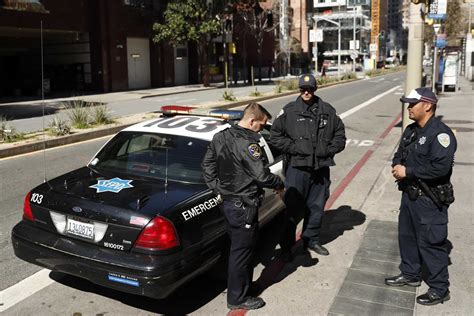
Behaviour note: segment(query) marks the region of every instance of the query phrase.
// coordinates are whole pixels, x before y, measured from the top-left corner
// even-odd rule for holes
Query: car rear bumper
[[[184,283],[211,267],[220,258],[220,252],[215,250],[203,252],[201,248],[195,252],[184,255],[180,252],[175,254],[161,255],[152,255],[130,252],[124,252],[103,248],[80,241],[63,237],[40,229],[29,223],[22,221],[15,226],[12,231],[12,242],[15,254],[19,258],[28,262],[56,271],[77,276],[88,280],[96,284],[128,293],[160,299],[166,297]]]

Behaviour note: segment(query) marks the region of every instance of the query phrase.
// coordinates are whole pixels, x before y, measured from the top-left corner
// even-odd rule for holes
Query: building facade
[[[155,0],[77,0],[73,1],[51,0],[1,0],[0,5],[0,91],[0,96],[40,96],[42,69],[43,72],[45,92],[55,95],[63,94],[67,95],[94,92],[107,92],[165,86],[188,82],[193,79],[188,77],[189,60],[187,47],[174,48],[165,44],[153,44],[152,39],[152,23],[159,19],[166,2]],[[183,67],[186,69],[184,78],[176,75]],[[175,56],[181,57],[177,63]]]

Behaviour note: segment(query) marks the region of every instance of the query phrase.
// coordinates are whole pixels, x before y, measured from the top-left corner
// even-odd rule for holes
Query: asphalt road
[[[77,278],[52,273],[50,277],[57,281],[7,310],[5,315],[28,314],[67,314],[102,315],[106,313],[113,315],[135,314],[140,315],[152,312],[163,314],[185,314],[192,313],[205,315],[225,313],[225,285],[222,281],[210,280],[208,276],[199,277],[166,300],[156,301],[120,293],[99,287]],[[51,178],[84,165],[109,137],[99,139],[34,153],[0,160],[1,181],[0,190],[0,290],[6,289],[40,270],[40,268],[22,261],[14,257],[10,240],[10,232],[15,223],[21,219],[23,199],[29,190],[43,181],[44,177]],[[397,117],[401,109],[399,98],[402,93],[404,73],[398,73],[339,85],[320,90],[316,93],[335,107],[345,123],[348,141],[346,150],[336,157],[337,166],[332,169],[332,190],[336,189],[342,180],[377,141],[380,135]],[[295,95],[261,102],[275,116],[287,102],[295,99]],[[136,101],[136,108],[145,109],[150,102],[156,105],[158,101],[152,98]],[[270,255],[256,270],[255,275],[259,275],[271,259]],[[262,233],[262,247],[271,252],[264,240],[272,233]],[[326,236],[325,242],[330,242],[340,235]],[[308,265],[317,264],[317,259],[308,258]],[[288,289],[288,293],[294,293],[299,289]],[[186,94],[181,101],[190,96]]]

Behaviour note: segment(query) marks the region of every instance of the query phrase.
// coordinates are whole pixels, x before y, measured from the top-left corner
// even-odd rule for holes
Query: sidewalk
[[[423,306],[415,303],[415,297],[424,293],[429,289],[424,282],[421,287],[415,289],[407,287],[396,288],[385,286],[383,277],[398,274],[399,257],[397,228],[400,198],[400,193],[394,184],[391,174],[390,162],[401,134],[400,126],[393,128],[362,170],[341,196],[337,204],[350,205],[365,214],[366,219],[364,224],[356,228],[353,237],[358,239],[357,243],[350,241],[350,245],[358,245],[356,249],[349,250],[354,254],[338,292],[332,300],[331,306],[327,312],[331,315],[347,314],[382,315],[472,315],[474,296],[473,266],[474,238],[474,200],[472,192],[474,185],[473,175],[474,171],[474,111],[472,83],[461,77],[461,91],[441,94],[437,114],[443,121],[455,131],[458,144],[452,182],[454,186],[456,201],[449,209],[449,239],[454,246],[450,254],[452,263],[449,267],[451,300],[445,303],[434,306]],[[370,190],[365,195],[364,188],[369,186]]]

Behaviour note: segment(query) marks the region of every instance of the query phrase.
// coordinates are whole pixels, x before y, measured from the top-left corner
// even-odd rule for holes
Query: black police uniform
[[[286,189],[285,201],[290,213],[303,209],[309,209],[304,219],[302,238],[305,244],[318,243],[325,204],[329,196],[330,176],[329,167],[335,165],[334,156],[345,148],[346,141],[344,124],[332,106],[318,97],[313,95],[313,105],[307,105],[300,96],[297,100],[286,105],[278,115],[273,124],[270,135],[270,144],[286,154],[287,165],[285,184]],[[294,232],[289,232],[287,237],[294,239]]]
[[[245,301],[249,287],[252,281],[253,267],[252,259],[258,231],[258,207],[263,197],[263,187],[278,189],[282,189],[284,185],[281,179],[276,175],[272,174],[266,166],[267,161],[259,142],[262,135],[238,125],[235,125],[216,134],[209,146],[202,163],[204,178],[208,186],[223,198],[221,209],[228,223],[228,231],[231,242],[229,258],[227,302],[232,305],[239,305]]]
[[[406,177],[399,183],[399,187],[403,192],[401,202],[399,218],[399,244],[401,259],[400,270],[403,275],[413,280],[421,280],[421,266],[423,262],[426,266],[429,274],[426,282],[432,291],[442,298],[447,292],[449,287],[447,239],[448,205],[453,202],[452,186],[450,184],[450,178],[457,144],[456,139],[450,128],[443,123],[438,118],[432,117],[422,129],[415,123],[409,125],[404,132],[398,149],[393,158],[392,165],[404,165],[406,169]]]

